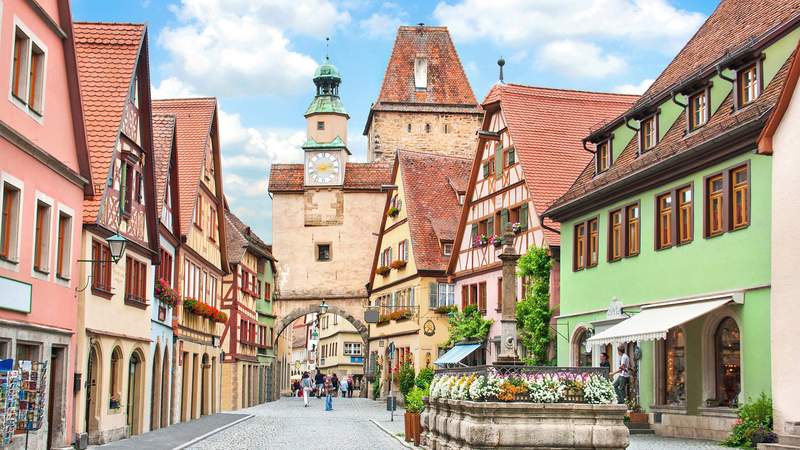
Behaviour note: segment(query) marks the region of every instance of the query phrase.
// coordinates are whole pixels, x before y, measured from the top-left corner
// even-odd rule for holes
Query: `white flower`
[[[475,378],[470,385],[468,390],[470,399],[475,401],[479,401],[483,399],[483,390],[486,383],[486,377],[481,375]]]
[[[529,381],[528,384],[531,399],[535,402],[542,403],[554,403],[564,399],[565,385],[556,377],[542,377],[542,378]]]
[[[583,395],[585,403],[596,404],[610,404],[617,401],[616,395],[613,384],[607,378],[595,375],[591,375],[584,383],[583,388]]]

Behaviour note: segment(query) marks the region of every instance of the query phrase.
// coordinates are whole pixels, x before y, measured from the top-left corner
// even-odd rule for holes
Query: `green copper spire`
[[[316,69],[313,80],[316,87],[316,93],[315,97],[307,109],[305,116],[307,117],[312,114],[328,113],[341,114],[349,117],[339,96],[339,86],[342,80],[340,73],[337,67],[331,63],[329,56],[326,54],[325,61]]]

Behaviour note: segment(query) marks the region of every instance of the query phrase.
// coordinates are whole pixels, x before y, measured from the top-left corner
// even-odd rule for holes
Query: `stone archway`
[[[303,302],[302,306],[298,305],[289,312],[283,315],[281,319],[275,323],[274,330],[273,345],[277,346],[278,338],[285,328],[297,319],[308,314],[320,313],[319,302]],[[369,327],[361,320],[355,316],[356,311],[353,311],[352,305],[346,309],[334,304],[328,305],[327,313],[337,315],[343,318],[352,324],[357,330],[365,344],[365,349],[369,341]],[[358,310],[362,311],[360,302],[357,302]],[[285,303],[296,303],[294,301]]]

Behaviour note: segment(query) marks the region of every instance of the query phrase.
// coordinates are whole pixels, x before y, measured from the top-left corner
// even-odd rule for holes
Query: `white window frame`
[[[455,305],[455,284],[451,283],[438,283],[437,296],[437,306]]]
[[[8,96],[9,101],[27,114],[39,124],[43,124],[45,112],[45,98],[47,78],[47,63],[48,49],[44,42],[23,23],[19,17],[15,15],[13,19],[13,25],[11,29],[11,47],[12,51],[10,57]],[[25,52],[27,58],[23,67],[25,75],[23,79],[24,83],[24,90],[26,99],[23,101],[15,97],[12,92],[13,88],[13,79],[14,69],[13,64],[14,44],[16,40],[17,28],[28,38],[28,45]],[[41,69],[42,76],[40,77],[41,85],[40,106],[37,112],[27,104],[27,98],[29,94],[30,73],[29,66],[32,49],[31,44],[36,45],[43,53]]]
[[[22,218],[24,215],[24,182],[6,172],[0,172],[0,190],[4,187],[6,183],[12,186],[18,190],[17,213],[15,230],[12,230],[13,236],[13,241],[11,244],[11,251],[12,261],[0,260],[0,268],[15,272],[19,272],[20,248],[20,237],[22,233]],[[0,193],[0,211],[2,211],[4,199]]]
[[[416,57],[414,61],[414,70],[415,88],[419,90],[426,90],[428,85],[428,59],[424,57]]]
[[[71,281],[72,271],[72,267],[71,263],[72,257],[72,245],[74,241],[75,218],[75,214],[73,209],[63,204],[59,203],[57,208],[56,215],[57,220],[55,230],[55,239],[54,262],[57,264],[54,264],[54,278],[58,284],[69,286]],[[62,214],[68,216],[70,221],[69,225],[69,229],[65,235],[64,252],[62,258],[66,260],[61,263],[64,268],[64,277],[59,277],[57,272],[58,262],[58,232],[61,216]]]
[[[344,351],[343,356],[363,356],[362,343],[358,342],[344,342]],[[356,347],[358,350],[357,352],[355,351]]]
[[[55,209],[55,203],[53,199],[45,194],[37,190],[34,197],[33,222],[31,226],[33,244],[31,248],[31,275],[35,278],[47,281],[53,277],[53,241],[52,237],[53,231],[53,217]],[[46,240],[45,247],[43,253],[46,259],[44,268],[46,273],[35,270],[35,261],[34,261],[36,250],[36,224],[38,220],[38,204],[41,202],[49,207],[49,216],[47,219],[47,230],[41,234]]]
[[[451,256],[454,248],[454,243],[452,242],[444,242],[442,245],[443,256]],[[448,248],[449,246],[449,251],[447,250]]]

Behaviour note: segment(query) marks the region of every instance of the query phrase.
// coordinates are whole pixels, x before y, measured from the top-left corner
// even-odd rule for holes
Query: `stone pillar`
[[[498,257],[502,262],[502,272],[503,276],[502,287],[501,343],[500,351],[495,364],[519,364],[520,362],[517,352],[517,326],[515,314],[516,298],[516,263],[520,256],[516,251],[514,245],[515,236],[512,230],[512,225],[507,222],[503,235],[504,246],[502,252]]]

